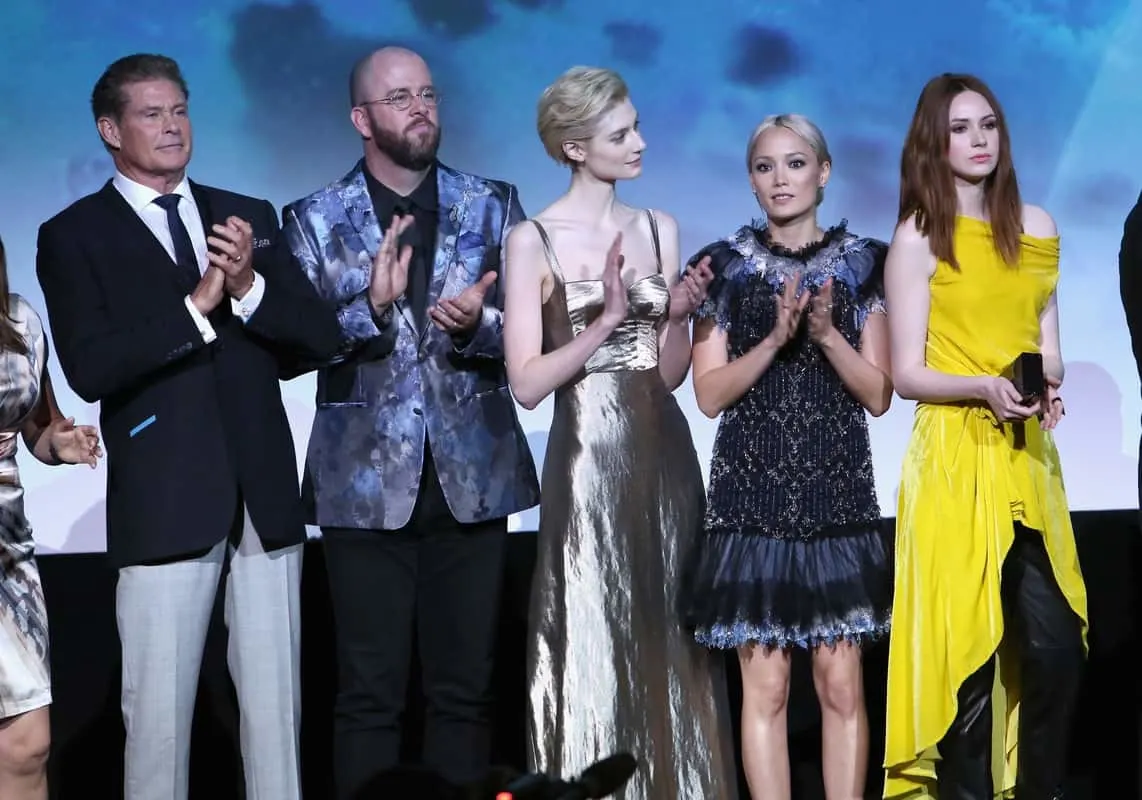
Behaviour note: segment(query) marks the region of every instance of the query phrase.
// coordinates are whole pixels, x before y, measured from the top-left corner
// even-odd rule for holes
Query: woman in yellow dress
[[[1063,380],[1056,298],[1059,250],[1056,224],[1043,209],[1021,203],[1002,110],[988,86],[970,75],[942,75],[931,80],[922,91],[903,151],[900,217],[887,259],[885,281],[894,383],[899,396],[917,401],[913,432],[904,462],[898,505],[895,591],[889,663],[885,798],[938,796],[942,800],[978,800],[1015,792],[1019,800],[1058,798],[1065,775],[1068,735],[1083,665],[1087,621],[1086,598],[1052,429],[1065,411],[1058,390]],[[1005,373],[1022,353],[1040,353],[1047,387],[1040,398],[1024,397]]]

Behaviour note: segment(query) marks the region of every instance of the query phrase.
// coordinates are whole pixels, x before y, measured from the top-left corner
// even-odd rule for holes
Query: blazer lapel
[[[212,229],[217,219],[211,202],[210,193],[206,188],[189,180],[191,192],[198,210],[205,237],[209,238],[212,234]],[[225,318],[233,316],[229,299],[225,298],[212,313],[211,317]]]
[[[340,192],[347,220],[360,239],[366,253],[373,259],[378,254],[385,232],[377,218],[364,176],[364,164],[363,159],[348,176]],[[394,299],[394,303],[411,330],[417,333],[417,326],[404,294]],[[372,268],[370,264],[369,275]]]
[[[457,243],[460,232],[464,229],[470,210],[470,200],[462,177],[443,165],[437,165],[437,183],[439,203],[437,242],[432,275],[427,300],[427,308],[431,309],[438,301],[457,260]],[[426,313],[424,326],[420,333],[422,339],[434,325]]]
[[[212,234],[212,227],[215,222],[213,211],[208,192],[201,186],[190,180],[189,184],[199,213],[205,237],[210,237]]]
[[[122,223],[125,229],[129,229],[132,233],[119,239],[129,247],[141,249],[140,262],[158,268],[143,270],[148,275],[155,275],[157,280],[168,282],[181,295],[185,295],[187,290],[180,278],[178,268],[159,240],[109,180],[99,194],[104,203]]]

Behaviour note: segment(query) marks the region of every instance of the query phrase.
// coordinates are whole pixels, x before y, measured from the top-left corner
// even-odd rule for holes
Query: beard
[[[378,150],[384,154],[400,167],[415,171],[425,170],[435,162],[440,143],[440,127],[425,120],[432,130],[425,135],[411,136],[405,133],[395,133],[374,125],[372,132],[374,143]]]

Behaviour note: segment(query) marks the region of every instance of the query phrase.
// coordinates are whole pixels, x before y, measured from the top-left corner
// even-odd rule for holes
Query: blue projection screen
[[[535,213],[564,190],[568,174],[545,156],[535,131],[535,104],[545,85],[576,63],[619,69],[630,85],[648,144],[643,178],[619,188],[627,202],[664,209],[679,218],[686,255],[758,215],[747,182],[743,151],[752,128],[769,113],[800,112],[819,122],[829,140],[835,167],[821,218],[825,225],[846,217],[854,231],[887,239],[894,228],[900,149],[918,92],[929,76],[946,71],[971,71],[988,81],[1006,107],[1024,199],[1045,206],[1057,219],[1064,244],[1060,300],[1068,414],[1056,432],[1073,509],[1135,508],[1140,405],[1136,371],[1118,295],[1116,266],[1123,221],[1142,188],[1142,160],[1136,144],[1142,125],[1142,5],[1124,0],[967,0],[949,4],[810,0],[620,3],[598,0],[407,0],[244,3],[224,0],[146,6],[118,0],[5,0],[0,8],[0,234],[7,245],[12,288],[44,311],[33,269],[38,224],[107,180],[112,172],[87,108],[91,86],[108,62],[134,51],[162,52],[179,60],[189,81],[196,147],[190,176],[202,182],[268,198],[279,207],[345,174],[361,154],[348,121],[347,73],[353,60],[379,44],[404,43],[426,56],[444,99],[442,160],[458,168],[515,182],[526,210]],[[25,455],[20,457],[29,514],[41,552],[103,551],[105,468],[45,468]],[[913,406],[897,399],[889,414],[870,423],[882,513],[893,517],[900,466],[910,428]],[[282,385],[301,464],[313,411],[314,382],[311,375]],[[688,381],[678,393],[705,470],[717,424],[698,413]],[[551,401],[521,416],[538,463],[542,463]],[[64,413],[95,424],[98,411],[73,395],[53,362],[53,375]],[[533,510],[512,521],[516,530],[535,530],[539,515]]]

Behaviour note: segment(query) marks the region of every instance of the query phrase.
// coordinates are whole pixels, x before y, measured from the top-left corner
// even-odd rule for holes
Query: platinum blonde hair
[[[629,97],[628,87],[620,75],[611,69],[577,66],[566,71],[544,91],[538,103],[537,116],[537,128],[539,136],[548,155],[560,164],[574,166],[563,150],[564,143],[590,139],[596,132],[600,119],[616,105]]]
[[[793,133],[806,142],[820,164],[832,164],[832,160],[825,137],[817,125],[805,116],[797,114],[780,114],[766,117],[755,129],[748,142],[746,152],[747,174],[752,168],[753,152],[760,137],[769,130],[776,128],[783,128]],[[816,202],[819,206],[824,198],[824,187],[818,189]]]

